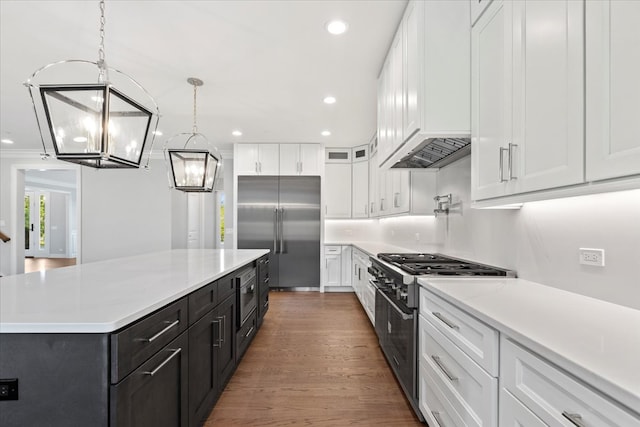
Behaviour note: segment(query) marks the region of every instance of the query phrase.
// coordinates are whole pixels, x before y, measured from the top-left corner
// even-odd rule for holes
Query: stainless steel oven
[[[257,307],[257,286],[256,269],[252,267],[252,268],[246,270],[239,275],[237,279],[238,299],[238,329],[242,326],[247,319]]]

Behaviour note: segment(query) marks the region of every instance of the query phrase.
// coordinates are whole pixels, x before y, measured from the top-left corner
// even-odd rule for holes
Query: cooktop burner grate
[[[455,276],[507,276],[508,270],[498,268],[462,260],[455,259],[438,254],[410,253],[382,253],[377,256],[384,261],[388,262],[413,275],[432,275]]]

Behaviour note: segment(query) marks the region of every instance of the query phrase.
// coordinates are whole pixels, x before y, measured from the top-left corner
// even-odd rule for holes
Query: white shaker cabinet
[[[369,163],[369,216],[372,218],[376,218],[380,215],[379,202],[379,187],[378,174],[379,170],[377,160],[377,151],[375,152],[371,151]]]
[[[477,200],[566,186],[583,182],[584,177],[583,86],[584,77],[583,58],[584,41],[583,32],[584,3],[569,0],[555,1],[534,0],[519,2],[494,0],[474,25],[472,34],[472,199]]]
[[[353,148],[352,179],[352,218],[369,218],[369,176],[368,149],[368,145],[364,145]]]
[[[341,252],[341,246],[335,246],[325,246],[324,256],[325,258],[325,265],[324,286],[340,286],[342,279],[342,272],[341,265],[342,261]]]
[[[320,175],[320,171],[322,162],[322,152],[320,144],[280,144],[279,153],[280,175]]]
[[[352,165],[349,163],[327,163],[325,166],[325,218],[350,218],[351,214],[352,198],[351,193]]]
[[[279,162],[279,144],[236,144],[234,159],[235,168],[234,175],[280,175]]]
[[[640,173],[640,31],[637,26],[640,21],[640,2],[634,1],[588,0],[586,4],[586,77],[586,181],[622,177]]]

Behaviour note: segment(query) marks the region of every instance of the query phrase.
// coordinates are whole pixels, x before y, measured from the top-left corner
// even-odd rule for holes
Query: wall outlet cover
[[[579,263],[584,265],[588,265],[601,267],[605,267],[605,253],[604,249],[590,248],[579,248]]]

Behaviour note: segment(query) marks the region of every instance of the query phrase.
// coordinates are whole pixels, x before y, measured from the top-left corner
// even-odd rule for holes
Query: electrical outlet
[[[579,248],[579,264],[603,267],[605,266],[605,253],[604,249],[586,248]]]
[[[18,379],[12,378],[14,379],[0,379],[0,400],[18,400]]]

